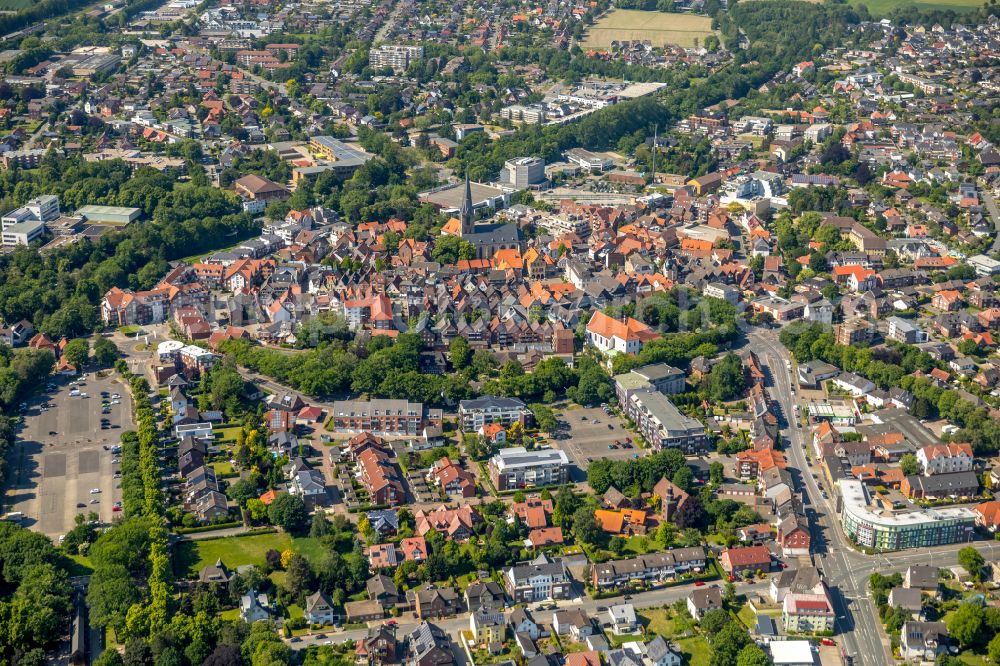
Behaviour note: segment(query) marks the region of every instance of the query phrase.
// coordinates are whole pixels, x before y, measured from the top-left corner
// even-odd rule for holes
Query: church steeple
[[[465,177],[463,197],[460,210],[461,236],[469,235],[474,233],[474,226],[475,215],[468,170],[466,170]]]

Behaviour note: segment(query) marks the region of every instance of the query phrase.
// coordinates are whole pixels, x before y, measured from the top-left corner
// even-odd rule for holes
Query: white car
[[[102,492],[100,488],[93,488],[89,490],[90,494],[98,494]]]
[[[81,393],[80,392],[80,397],[83,398],[89,398],[89,395],[85,392]]]
[[[120,394],[116,393],[115,393],[111,395],[111,398],[115,400],[120,399]]]

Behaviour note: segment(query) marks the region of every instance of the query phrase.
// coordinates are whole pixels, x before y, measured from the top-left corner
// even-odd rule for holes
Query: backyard
[[[317,560],[323,552],[319,539],[309,537],[293,538],[286,533],[274,533],[234,536],[215,539],[188,540],[180,542],[175,549],[175,568],[178,576],[190,577],[197,574],[200,569],[221,559],[231,569],[247,564],[264,565],[266,551],[275,550],[281,552],[289,548],[312,561]]]
[[[696,15],[636,10],[616,9],[596,21],[588,31],[582,46],[586,48],[610,48],[612,41],[635,40],[643,41],[648,40],[657,48],[669,44],[674,44],[684,47],[693,47],[701,42],[707,36],[713,34],[710,17]]]
[[[670,608],[657,608],[655,609],[643,609],[638,612],[638,619],[643,626],[647,639],[657,636],[670,637],[671,641],[677,644],[685,656],[685,663],[689,666],[708,666],[711,650],[706,640],[703,636],[693,633],[693,621],[684,613],[685,617],[678,617],[678,611]],[[692,635],[682,636],[691,631]]]

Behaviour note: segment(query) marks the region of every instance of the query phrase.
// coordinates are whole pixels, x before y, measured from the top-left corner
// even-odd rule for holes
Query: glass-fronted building
[[[890,551],[934,546],[969,541],[974,534],[975,514],[969,509],[962,507],[931,509],[912,507],[899,511],[883,508],[871,503],[866,487],[862,482],[855,479],[842,479],[837,482],[840,490],[840,506],[841,522],[846,535],[860,546],[878,551]]]

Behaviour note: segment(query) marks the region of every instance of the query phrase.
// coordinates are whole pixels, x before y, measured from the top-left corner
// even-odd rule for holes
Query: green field
[[[185,540],[175,546],[175,573],[179,576],[195,576],[201,568],[220,559],[231,569],[247,564],[264,565],[266,552],[273,549],[281,552],[288,548],[314,561],[322,555],[322,547],[317,539],[308,537],[294,538],[285,533],[269,533],[249,536],[236,536],[217,539]]]
[[[33,0],[0,0],[0,11],[18,11],[29,7],[33,4]]]
[[[705,36],[712,34],[710,17],[686,14],[637,10],[615,9],[595,22],[587,31],[587,35],[583,42],[584,48],[609,48],[612,41],[633,40],[650,41],[654,46],[661,47],[668,44],[674,44],[684,47],[691,47],[703,40]]]
[[[895,8],[912,5],[921,10],[939,10],[950,9],[958,12],[978,10],[984,3],[980,0],[918,0],[914,1],[908,0],[850,0],[854,6],[865,5],[871,14],[878,16],[886,15]]]

